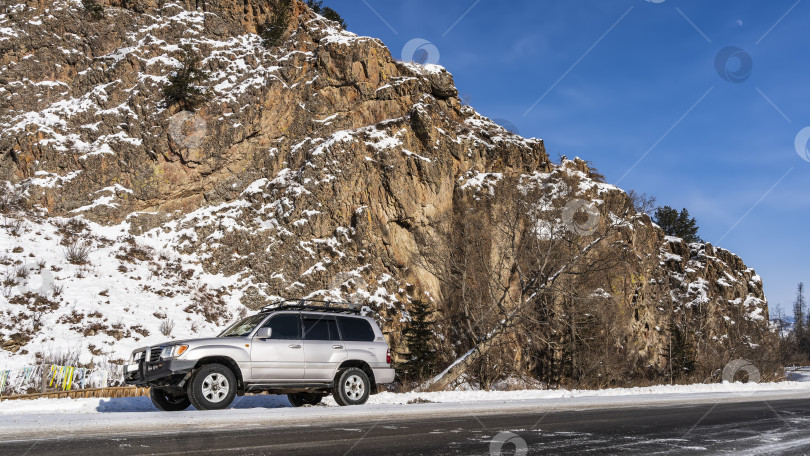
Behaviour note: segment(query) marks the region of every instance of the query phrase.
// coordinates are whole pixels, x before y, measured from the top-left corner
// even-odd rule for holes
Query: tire
[[[201,367],[195,371],[188,385],[187,390],[188,396],[192,405],[199,410],[217,410],[227,408],[233,401],[237,392],[237,381],[233,372],[226,366],[219,364],[208,364]]]
[[[315,405],[319,404],[324,396],[323,394],[315,393],[294,393],[290,394],[286,394],[291,404],[295,407],[300,407],[304,405]]]
[[[185,410],[191,403],[187,394],[173,394],[162,388],[151,387],[150,390],[150,398],[152,402],[159,410],[168,412]]]
[[[333,393],[333,396],[338,405],[344,406],[351,405],[360,405],[366,402],[370,393],[370,382],[366,373],[362,370],[358,368],[349,368],[338,372]]]

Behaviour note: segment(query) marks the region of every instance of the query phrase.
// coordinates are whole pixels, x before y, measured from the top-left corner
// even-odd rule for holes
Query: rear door
[[[310,314],[302,313],[304,354],[306,362],[305,369],[305,379],[309,381],[327,381],[332,380],[336,370],[343,361],[347,359],[347,351],[344,344],[341,340],[336,318],[332,315]]]
[[[344,316],[337,316],[339,328],[347,353],[348,358],[354,360],[362,360],[375,367],[385,363],[387,352],[387,345],[375,342],[376,337],[369,321],[362,317]]]
[[[272,328],[271,339],[261,339],[254,337],[251,344],[252,376],[252,381],[266,381],[291,380],[300,381],[304,379],[305,363],[303,345],[301,339],[301,333],[300,316],[298,312],[292,313],[279,313],[271,317],[263,326]]]

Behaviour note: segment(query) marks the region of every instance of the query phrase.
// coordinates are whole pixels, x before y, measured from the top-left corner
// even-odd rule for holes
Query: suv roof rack
[[[350,314],[361,314],[361,305],[356,303],[343,302],[339,301],[313,300],[309,299],[285,299],[262,307],[261,312],[263,313],[281,310],[298,310]],[[345,307],[335,307],[336,304]]]

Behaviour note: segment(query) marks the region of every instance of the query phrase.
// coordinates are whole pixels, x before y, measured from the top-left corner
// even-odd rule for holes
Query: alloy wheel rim
[[[357,375],[352,375],[345,380],[344,387],[347,396],[352,400],[358,400],[363,396],[364,392],[364,383],[361,378]]]
[[[224,375],[217,373],[211,373],[203,380],[202,387],[202,394],[209,402],[216,403],[220,402],[225,399],[229,392],[229,383],[227,379]]]

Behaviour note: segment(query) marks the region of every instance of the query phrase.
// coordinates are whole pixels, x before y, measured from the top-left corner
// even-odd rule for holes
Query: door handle
[[[332,348],[335,349],[342,349],[345,348],[341,345],[333,345]]]
[[[287,347],[295,349],[300,349],[301,347],[301,345],[299,344],[291,344]]]

